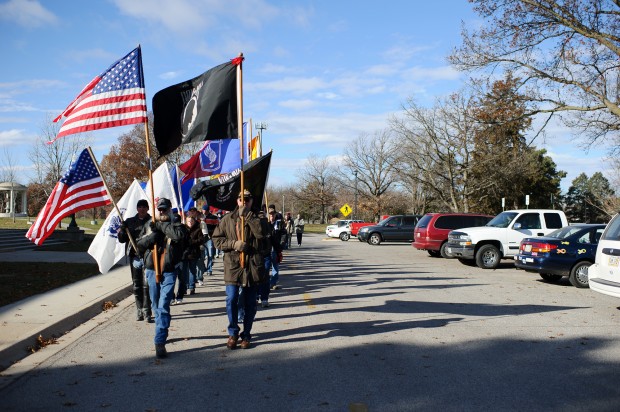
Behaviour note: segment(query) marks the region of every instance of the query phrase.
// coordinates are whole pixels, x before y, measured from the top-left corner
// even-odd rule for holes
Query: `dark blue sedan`
[[[526,271],[539,273],[545,281],[556,283],[564,276],[568,276],[571,284],[579,288],[588,288],[588,267],[594,263],[598,243],[601,235],[606,225],[602,224],[580,224],[563,227],[545,236],[525,238],[521,241],[519,253],[515,258],[515,266]]]

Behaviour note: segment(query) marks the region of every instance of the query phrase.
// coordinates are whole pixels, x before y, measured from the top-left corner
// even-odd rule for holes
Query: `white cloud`
[[[458,71],[452,66],[426,67],[421,67],[417,66],[403,71],[403,76],[407,79],[422,82],[445,81],[443,80],[455,81],[459,79],[462,73]]]
[[[58,18],[51,12],[43,7],[38,1],[32,0],[10,0],[4,4],[0,4],[0,19],[11,22],[15,22],[21,26],[28,28],[35,28],[58,23]]]
[[[8,130],[0,131],[0,146],[9,146],[21,144],[32,141],[35,136],[30,132],[26,130],[22,129],[12,129]]]
[[[166,72],[159,75],[159,78],[166,80],[169,80],[177,78],[183,72],[177,71],[168,71],[170,72]]]
[[[292,93],[303,93],[314,92],[327,86],[327,83],[321,79],[316,77],[302,78],[304,77],[286,77],[275,81],[265,82],[257,82],[252,84],[252,88],[257,91],[272,91]]]
[[[295,110],[301,110],[308,109],[312,107],[316,106],[317,103],[315,101],[307,99],[305,100],[300,99],[298,100],[290,100],[282,101],[278,103],[281,107],[287,108]]]

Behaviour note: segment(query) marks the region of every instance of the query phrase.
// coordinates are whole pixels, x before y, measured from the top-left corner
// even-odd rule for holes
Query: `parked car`
[[[595,263],[588,269],[589,285],[591,290],[608,295],[620,298],[620,215],[616,214],[608,224],[602,235],[597,248]]]
[[[520,242],[523,238],[533,236],[543,236],[555,230],[568,225],[567,218],[563,211],[546,209],[522,209],[505,211],[496,216],[486,226],[458,229],[450,232],[446,251],[448,255],[456,257],[464,264],[474,263],[479,267],[485,269],[495,269],[503,258],[513,258],[519,251]]]
[[[412,246],[420,250],[426,250],[430,256],[437,257],[441,256],[445,258],[449,257],[446,251],[448,235],[451,230],[467,227],[484,226],[494,217],[489,215],[468,213],[427,213],[418,222],[414,230],[414,239]]]
[[[411,242],[413,238],[413,231],[417,222],[423,216],[419,215],[393,215],[381,221],[375,225],[362,227],[358,233],[358,240],[374,245],[378,245],[383,242]]]
[[[350,223],[355,222],[363,222],[360,220],[340,220],[334,225],[328,225],[326,228],[326,234],[328,237],[339,238],[342,240],[348,240],[350,237]]]
[[[588,269],[594,262],[598,243],[606,225],[602,224],[580,224],[567,226],[552,232],[545,236],[524,238],[520,244],[520,252],[514,258],[516,267],[531,272],[539,273],[542,278],[549,282],[557,282],[564,276],[568,276],[570,282],[574,287],[583,288],[588,288]]]

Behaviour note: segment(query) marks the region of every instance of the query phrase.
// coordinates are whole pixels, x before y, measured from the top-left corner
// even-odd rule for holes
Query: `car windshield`
[[[377,223],[377,226],[384,226],[392,219],[389,217],[387,218],[386,218],[382,220]]]
[[[432,218],[432,215],[425,215],[419,220],[416,226],[416,228],[426,228]]]
[[[583,227],[575,226],[567,226],[556,230],[552,232],[545,236],[560,239],[564,239],[569,237],[583,230]]]
[[[502,212],[485,225],[491,227],[503,228],[507,228],[510,224],[515,218],[519,214],[516,212]]]

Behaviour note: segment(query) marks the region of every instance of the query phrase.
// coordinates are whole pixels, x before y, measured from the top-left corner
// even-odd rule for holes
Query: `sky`
[[[423,105],[432,105],[436,99],[458,90],[469,75],[458,71],[447,62],[447,55],[460,44],[462,23],[471,28],[482,24],[466,0],[395,0],[388,2],[361,0],[87,0],[0,0],[0,53],[3,57],[0,67],[0,166],[4,161],[4,153],[9,153],[19,173],[19,183],[26,184],[34,174],[28,151],[48,119],[56,117],[92,79],[137,46],[141,44],[148,110],[152,110],[151,99],[158,90],[192,78],[243,53],[243,118],[268,126],[263,132],[263,152],[273,149],[269,186],[294,184],[308,156],[328,157],[336,163],[346,145],[364,134],[370,135],[388,126],[388,118],[399,113],[409,98]],[[559,168],[569,173],[561,185],[565,192],[573,179],[583,172],[589,176],[608,167],[602,148],[585,149],[566,127],[554,126],[547,133],[547,140],[535,145],[546,149]],[[89,132],[93,150],[99,161],[131,126]]]

